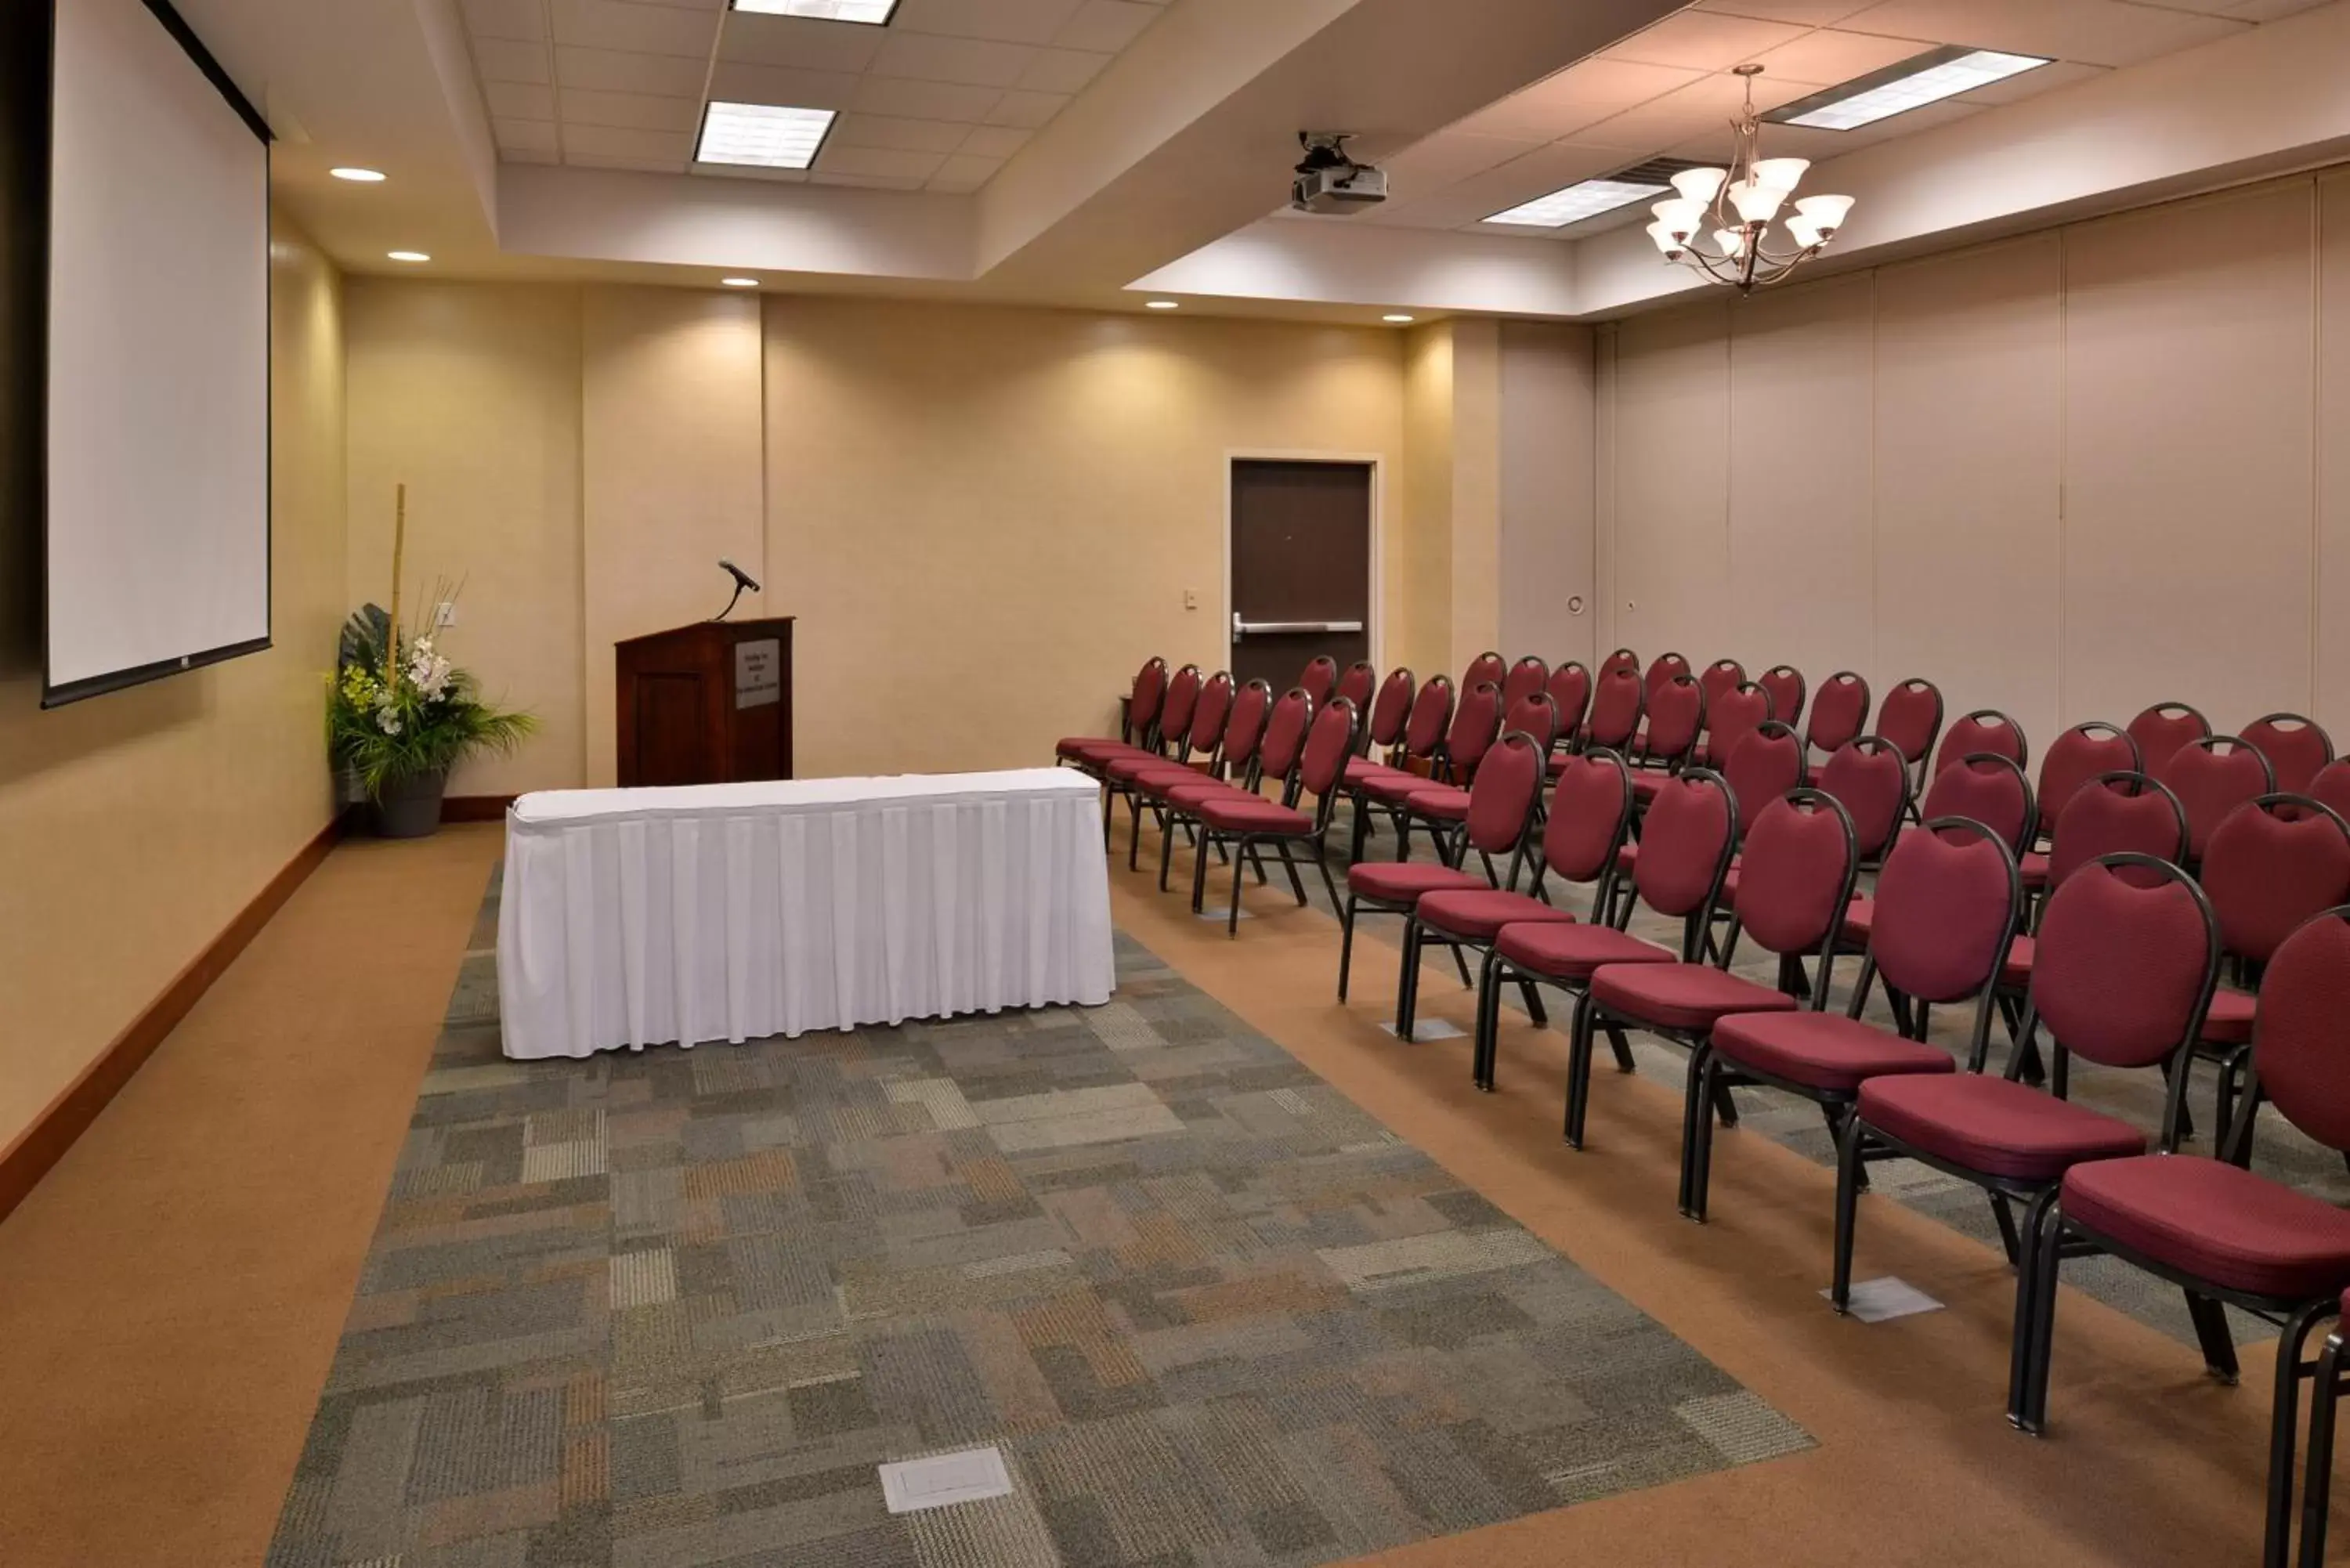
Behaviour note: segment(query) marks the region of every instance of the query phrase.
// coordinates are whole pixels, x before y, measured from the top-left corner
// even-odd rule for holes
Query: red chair
[[[2036,826],[2036,805],[2020,759],[1998,753],[1982,753],[1967,755],[1942,767],[1932,778],[1919,809],[1924,817],[1964,817],[1981,824],[1996,833],[2014,855],[2022,856]]]
[[[2143,772],[2137,745],[2124,730],[2106,722],[2093,721],[2077,724],[2061,734],[2043,757],[2037,787],[2038,835],[2043,838],[2051,833],[2059,814],[2080,788],[2106,774]],[[2021,867],[2027,890],[2045,885],[2046,859],[2043,855],[2027,854]]]
[[[2345,1366],[2350,1365],[2350,1342],[2345,1342],[2345,1330],[2338,1327],[2327,1339],[2319,1358],[2314,1376],[2309,1455],[2304,1482],[2300,1568],[2324,1568],[2332,1480],[2334,1437],[2339,1398],[2345,1386]],[[2350,1318],[2350,1291],[2345,1291],[2340,1314]]]
[[[2350,820],[2350,758],[2326,765],[2313,780],[2308,794],[2313,798]]]
[[[1601,919],[1617,851],[1629,829],[1633,806],[1628,769],[1617,754],[1602,749],[1565,757],[1542,836],[1538,860],[1527,891],[1440,890],[1421,896],[1410,917],[1458,950],[1481,950],[1486,954],[1481,971],[1472,1069],[1475,1086],[1491,1093],[1498,1030],[1500,984],[1496,979],[1493,945],[1503,928],[1513,924],[1573,922],[1573,916],[1551,905],[1544,883],[1554,875],[1565,882],[1596,884],[1590,919]],[[1530,1015],[1538,1026],[1547,1026],[1547,1016],[1533,982],[1520,980]]]
[[[1708,695],[1708,734],[1700,757],[1705,765],[1720,769],[1742,742],[1766,722],[1776,719],[1775,700],[1760,683],[1741,683],[1717,700]]]
[[[1488,681],[1469,691],[1453,712],[1444,738],[1433,756],[1429,776],[1408,771],[1374,772],[1359,781],[1356,792],[1358,811],[1377,807],[1385,810],[1398,835],[1397,860],[1409,858],[1409,818],[1407,805],[1411,797],[1434,784],[1457,784],[1471,778],[1478,763],[1499,734],[1501,714],[1498,688]]]
[[[1645,713],[1646,693],[1637,671],[1619,670],[1601,674],[1595,689],[1583,738],[1584,746],[1626,752],[1632,742]]]
[[[1937,770],[1981,753],[2007,757],[2021,768],[2028,765],[2029,742],[2016,722],[2000,711],[1987,709],[1971,711],[1952,723],[1943,736],[1935,764]]]
[[[1907,767],[1898,750],[1879,736],[1863,736],[1846,743],[1831,755],[1819,775],[1818,788],[1842,804],[1854,826],[1856,851],[1864,870],[1878,865],[1891,847],[1908,804],[1909,779]]]
[[[2243,729],[2241,738],[2260,750],[2274,770],[2278,790],[2307,794],[2317,774],[2334,760],[2334,748],[2328,732],[2315,722],[2299,714],[2280,711],[2263,716]]]
[[[1627,648],[1619,648],[1609,655],[1603,662],[1598,672],[1601,679],[1621,671],[1627,671],[1638,677],[1641,670],[1641,662],[1637,653]]]
[[[1747,683],[1744,668],[1737,659],[1725,658],[1715,661],[1707,667],[1699,679],[1704,694],[1709,713],[1713,713],[1721,696]]]
[[[1659,689],[1676,677],[1690,675],[1690,667],[1686,657],[1677,651],[1668,651],[1658,656],[1649,662],[1643,677],[1643,688],[1646,695],[1652,703]]]
[[[2142,770],[2154,774],[2173,752],[2192,741],[2211,734],[2211,727],[2201,713],[2184,702],[2160,702],[2148,707],[2132,719],[2126,729],[2140,752]]]
[[[1659,778],[1689,765],[1693,760],[1705,722],[1705,700],[1700,684],[1685,673],[1669,679],[1648,693],[1647,737],[1641,764],[1645,774],[1635,780],[1636,794],[1645,800]]]
[[[1550,675],[1549,666],[1539,657],[1529,655],[1521,658],[1510,666],[1506,674],[1500,682],[1503,710],[1507,712],[1526,698],[1543,691]]]
[[[1338,677],[1338,670],[1335,659],[1326,655],[1313,658],[1301,673],[1296,685],[1311,697],[1317,709],[1326,704],[1334,693]]]
[[[1737,1117],[1726,1089],[1700,1099],[1704,1064],[1700,1054],[1717,1020],[1735,1013],[1797,1010],[1805,956],[1815,960],[1817,983],[1809,985],[1812,1008],[1820,1009],[1828,992],[1841,917],[1852,895],[1857,870],[1851,825],[1841,805],[1822,792],[1800,788],[1761,807],[1744,835],[1738,924],[1779,959],[1777,989],[1732,974],[1728,968],[1734,941],[1724,946],[1721,961],[1607,965],[1596,971],[1577,1008],[1571,1041],[1565,1135],[1572,1147],[1583,1147],[1593,1030],[1602,1023],[1636,1026],[1691,1052],[1685,1092],[1683,1147],[1695,1146],[1698,1125],[1717,1113],[1731,1126]],[[1685,1184],[1679,1199],[1685,1210],[1692,1199]]]
[[[1380,682],[1376,666],[1368,660],[1359,660],[1348,666],[1338,680],[1336,694],[1347,697],[1357,706],[1358,710],[1367,712],[1370,711]],[[1368,741],[1370,726],[1364,725],[1364,738]]]
[[[1436,759],[1454,714],[1454,693],[1450,678],[1437,674],[1419,689],[1409,705],[1399,751],[1388,766],[1359,758],[1349,761],[1345,784],[1350,799],[1353,822],[1349,862],[1360,861],[1370,828],[1370,788],[1375,783],[1397,797],[1427,783],[1436,773]],[[1422,765],[1417,771],[1409,765],[1416,761]]]
[[[1326,839],[1336,801],[1341,792],[1346,760],[1353,750],[1358,713],[1347,700],[1336,699],[1314,714],[1298,767],[1280,803],[1252,796],[1203,800],[1195,807],[1199,834],[1193,875],[1192,910],[1202,911],[1209,849],[1229,846],[1233,869],[1232,902],[1228,914],[1228,936],[1237,936],[1244,865],[1259,846],[1272,846],[1280,856],[1301,908],[1309,902],[1292,852],[1297,846],[1309,849],[1335,905],[1338,896],[1327,867]],[[1310,815],[1297,806],[1305,793],[1316,796],[1316,807]]]
[[[1846,1012],[1770,1011],[1723,1016],[1700,1051],[1699,1104],[1715,1103],[1729,1087],[1752,1084],[1779,1089],[1816,1104],[1839,1141],[1865,1081],[1887,1075],[1949,1075],[1957,1065],[1945,1051],[1928,1043],[1931,1005],[1974,1000],[1969,1071],[1980,1072],[1988,1051],[1992,991],[2021,914],[2022,896],[2012,849],[1997,836],[1968,818],[1930,815],[1922,830],[1901,836],[1878,877],[1875,902],[1881,914],[1865,946],[1861,973]],[[1707,1217],[1712,1125],[1701,1117],[1684,1153],[1682,1212],[1701,1222]],[[1881,974],[1902,1027],[1897,1035],[1861,1021],[1868,990]]]
[[[1802,742],[1790,727],[1773,721],[1761,725],[1733,753],[1720,773],[1731,795],[1740,825],[1752,824],[1764,805],[1808,784],[1808,770]],[[1729,927],[1723,961],[1734,950],[1737,935],[1736,911],[1742,874],[1735,853],[1717,903],[1717,916]],[[1637,863],[1638,846],[1632,846],[1624,853]]]
[[[1564,990],[1576,997],[1579,1015],[1591,975],[1602,967],[1642,963],[1666,964],[1696,959],[1725,874],[1736,832],[1735,815],[1727,788],[1717,774],[1697,768],[1673,778],[1650,804],[1645,828],[1649,853],[1633,871],[1634,897],[1622,901],[1625,914],[1605,925],[1551,921],[1505,925],[1497,932],[1487,964],[1490,987],[1527,980]],[[1660,915],[1685,922],[1680,953],[1630,936],[1621,929],[1637,901]],[[1620,1025],[1604,1023],[1619,1071],[1631,1073],[1636,1064]],[[1492,1082],[1496,1046],[1489,1034],[1485,1058],[1485,1083]],[[1610,902],[1612,877],[1602,878],[1602,903]]]
[[[1235,687],[1229,672],[1218,671],[1201,686],[1172,759],[1139,753],[1114,758],[1105,766],[1104,780],[1107,797],[1124,796],[1129,805],[1130,826],[1128,869],[1138,869],[1141,815],[1146,803],[1142,782],[1148,777],[1171,783],[1189,782],[1180,775],[1215,773],[1226,721],[1234,703]]]
[[[1814,698],[1810,720],[1805,731],[1806,746],[1825,753],[1832,753],[1865,732],[1871,709],[1871,695],[1866,681],[1856,672],[1845,670],[1830,676]]]
[[[1806,685],[1803,674],[1792,666],[1782,664],[1765,671],[1757,681],[1772,698],[1771,716],[1791,725],[1798,724],[1802,719],[1806,695]]]
[[[1514,732],[1502,738],[1492,754],[1498,764],[1472,785],[1466,820],[1466,841],[1487,858],[1507,852],[1512,881],[1517,877],[1545,776],[1543,753],[1528,736]],[[1500,879],[1440,863],[1367,862],[1350,869],[1344,902],[1339,905],[1343,938],[1337,994],[1342,1002],[1347,998],[1355,929],[1361,913],[1409,916],[1422,894],[1447,889],[1492,890]],[[1409,927],[1399,997],[1399,1039],[1410,1038],[1405,1013],[1416,995],[1417,950],[1410,945]],[[1460,965],[1464,986],[1470,982],[1464,961]]]
[[[1247,725],[1252,706],[1269,699],[1269,687],[1263,680],[1252,680],[1235,699],[1225,745],[1227,767],[1241,769],[1239,781],[1206,776],[1187,768],[1188,780],[1168,774],[1149,781],[1162,826],[1162,850],[1159,886],[1161,892],[1168,890],[1173,840],[1178,825],[1197,836],[1197,808],[1202,802],[1236,796],[1256,800],[1267,777],[1279,782],[1285,794],[1293,782],[1315,707],[1308,693],[1297,687],[1261,710],[1255,719],[1256,737],[1236,755],[1232,749],[1237,727]]]
[[[2230,961],[2236,986],[2216,988],[2198,1047],[2198,1057],[2216,1063],[2220,1074],[2214,1133],[2215,1147],[2226,1138],[2252,1035],[2257,998],[2249,991],[2285,939],[2311,916],[2350,899],[2350,823],[2311,797],[2275,793],[2239,806],[2210,835],[2199,877],[2220,923],[2223,955]]]
[[[2066,1074],[2073,1055],[2115,1069],[2155,1069],[2167,1077],[2168,1090],[2158,1147],[2168,1155],[2179,1141],[2188,1054],[2199,1031],[2216,972],[2219,950],[2217,925],[2203,895],[2178,867],[2149,856],[2104,856],[2078,870],[2053,891],[2039,931],[2043,958],[2033,976],[2024,1025],[2027,1040],[2049,1032],[2054,1059],[2049,1091],[2019,1082],[2020,1052],[1998,1079],[1977,1073],[1872,1077],[1862,1082],[1840,1141],[1832,1302],[1838,1313],[1848,1311],[1858,1179],[1863,1158],[1904,1156],[1981,1188],[1990,1196],[2009,1260],[2018,1272],[2009,1398],[2016,1410],[2031,1341],[2035,1269],[2045,1220],[2069,1170],[2091,1162],[2141,1155],[2149,1141],[2140,1127],[2065,1099]]]
[[[1571,746],[1578,742],[1590,701],[1593,683],[1590,672],[1578,662],[1570,660],[1558,665],[1544,688],[1552,700],[1560,725],[1559,744]]]
[[[2189,837],[2183,863],[2192,871],[2199,867],[2206,844],[2220,822],[2238,806],[2272,792],[2276,787],[2273,771],[2261,751],[2240,738],[2218,736],[2199,738],[2177,749],[2151,772],[2178,800],[2186,815]]]
[[[1925,763],[1932,752],[1943,721],[1943,701],[1937,686],[1922,678],[1911,678],[1899,682],[1886,698],[1877,716],[1877,732],[1897,746],[1918,776],[1918,783],[1922,786]]]
[[[1155,656],[1145,661],[1134,679],[1118,737],[1066,737],[1055,742],[1056,762],[1066,762],[1097,775],[1109,757],[1129,750],[1153,748],[1159,707],[1166,694],[1168,673],[1165,659]]]
[[[1412,711],[1418,690],[1411,670],[1399,667],[1379,682],[1376,695],[1367,701],[1368,722],[1360,729],[1357,757],[1347,763],[1347,784],[1356,783],[1359,771],[1378,765],[1390,765],[1404,742],[1406,726]],[[1367,760],[1375,750],[1390,763],[1375,764]]]
[[[1509,665],[1503,656],[1496,651],[1488,650],[1473,659],[1464,672],[1461,687],[1463,691],[1473,691],[1480,683],[1492,682],[1498,689],[1506,678]]]
[[[2263,1565],[2285,1568],[2289,1555],[2300,1382],[2335,1370],[2303,1361],[2307,1341],[2322,1321],[2337,1315],[2350,1278],[2350,1212],[2249,1170],[2258,1104],[2266,1100],[2302,1134],[2335,1151],[2350,1151],[2350,1075],[2343,1046],[2343,1006],[2350,992],[2350,909],[2334,908],[2307,921],[2278,949],[2262,992],[2246,1106],[2223,1159],[2137,1155],[2067,1169],[2038,1250],[2024,1384],[2010,1415],[2027,1432],[2045,1431],[2057,1283],[2064,1259],[2104,1252],[2183,1290],[2210,1372],[2230,1384],[2240,1372],[2222,1303],[2281,1325],[2274,1364]],[[2314,1463],[2332,1435],[2313,1431],[2312,1502],[2329,1478]],[[2303,1538],[2303,1563],[2322,1561],[2323,1504],[2318,1503],[2317,1542]],[[2318,1409],[2328,1421],[2336,1383],[2327,1380],[2315,1390]]]
[[[1431,784],[1407,795],[1400,813],[1406,826],[1399,832],[1401,837],[1414,822],[1426,826],[1436,844],[1441,859],[1452,866],[1461,864],[1457,840],[1462,834],[1474,799],[1471,788]],[[1516,733],[1531,738],[1547,759],[1557,727],[1555,711],[1546,694],[1537,691],[1517,702],[1503,719],[1503,736]],[[1493,873],[1489,860],[1486,868],[1489,878]],[[1514,887],[1514,872],[1507,886]]]

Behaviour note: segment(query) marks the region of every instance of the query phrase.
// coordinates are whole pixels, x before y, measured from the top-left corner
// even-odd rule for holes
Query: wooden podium
[[[616,643],[617,781],[621,787],[678,785],[793,777],[791,617],[733,622],[703,622]]]

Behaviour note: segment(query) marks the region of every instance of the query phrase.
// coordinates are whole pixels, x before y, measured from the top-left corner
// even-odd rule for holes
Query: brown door
[[[1327,654],[1342,670],[1369,655],[1370,557],[1372,471],[1367,463],[1235,460],[1232,473],[1232,672],[1238,682],[1262,677],[1277,695],[1290,689],[1313,658]]]

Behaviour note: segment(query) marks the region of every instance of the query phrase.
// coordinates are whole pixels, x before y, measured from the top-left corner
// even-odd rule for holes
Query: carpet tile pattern
[[[1809,1448],[1806,1435],[1640,1313],[1561,1258],[1125,938],[1113,1003],[804,1038],[520,1064],[497,1054],[492,892],[463,971],[357,1297],[267,1561],[272,1568],[985,1568],[1315,1564]],[[1011,1496],[889,1516],[876,1473],[879,1464],[993,1444],[1014,1481]]]

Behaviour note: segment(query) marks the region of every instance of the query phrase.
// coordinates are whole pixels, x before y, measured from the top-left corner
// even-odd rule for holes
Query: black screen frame
[[[257,638],[58,684],[50,667],[49,531],[54,521],[48,491],[48,440],[49,308],[53,198],[56,10],[65,0],[47,0],[35,7],[47,32],[39,77],[38,147],[28,163],[37,173],[38,252],[35,280],[38,292],[38,313],[31,386],[40,408],[38,440],[30,458],[38,464],[41,517],[42,709],[53,709],[268,649],[274,646],[274,284],[265,234],[264,259],[265,321],[265,473],[272,476],[264,492],[265,570],[265,631]],[[270,189],[273,135],[266,122],[169,0],[142,0],[143,5],[262,144],[265,224],[274,220],[274,197]]]

